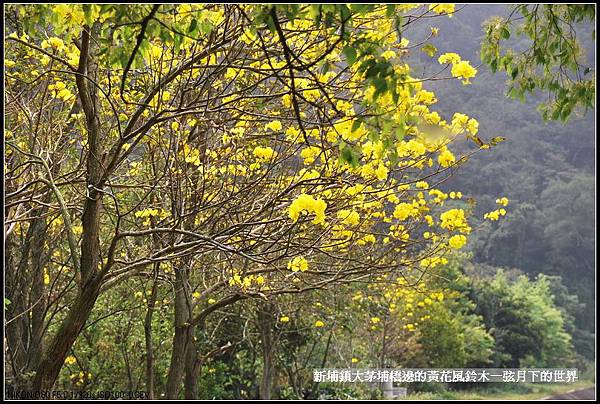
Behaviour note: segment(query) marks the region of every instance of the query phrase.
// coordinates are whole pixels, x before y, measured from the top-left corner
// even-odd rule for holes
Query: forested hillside
[[[494,158],[484,154],[475,156],[465,165],[461,174],[453,177],[448,186],[469,190],[469,195],[478,201],[479,218],[493,206],[497,195],[507,195],[514,203],[514,208],[504,222],[484,224],[471,245],[475,261],[499,267],[517,268],[531,275],[542,273],[562,276],[564,282],[587,306],[578,316],[578,324],[589,330],[594,330],[595,234],[594,202],[595,198],[595,111],[579,111],[565,123],[543,120],[535,107],[548,95],[544,94],[528,98],[525,103],[506,97],[506,75],[500,72],[493,75],[485,65],[481,65],[472,85],[466,88],[457,82],[444,81],[435,84],[439,108],[449,115],[461,109],[470,110],[480,123],[480,132],[484,137],[503,136],[508,140],[497,146],[502,158]],[[439,21],[440,35],[432,41],[440,53],[456,52],[472,60],[479,60],[479,45],[484,37],[483,22],[495,15],[506,16],[512,8],[502,5],[465,5],[457,8],[457,12],[451,19]],[[594,60],[594,46],[591,36],[592,26],[583,26],[580,36],[589,60]],[[427,56],[419,55],[421,60],[426,60]]]

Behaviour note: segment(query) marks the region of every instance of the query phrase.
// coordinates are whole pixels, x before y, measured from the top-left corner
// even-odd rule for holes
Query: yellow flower
[[[276,157],[277,153],[270,147],[264,147],[258,146],[253,150],[253,154],[259,162],[266,162],[270,161]]]
[[[387,179],[388,171],[389,171],[387,167],[381,162],[380,162],[376,170],[375,169],[375,174],[378,179],[383,181],[383,180]]]
[[[288,212],[289,216],[294,222],[297,221],[302,213],[315,214],[315,218],[313,219],[312,223],[316,224],[325,223],[325,210],[327,207],[327,203],[319,198],[315,199],[313,196],[306,194],[301,194],[291,204]]]
[[[443,167],[448,167],[455,163],[456,160],[454,155],[446,148],[439,154],[438,159],[439,164]]]
[[[251,30],[247,29],[248,30],[244,31],[240,38],[243,42],[249,45],[250,45],[256,40],[256,36],[254,34]]]
[[[418,213],[418,209],[413,206],[413,204],[405,203],[401,203],[396,206],[394,211],[393,214],[394,217],[400,220],[406,220],[408,217],[417,215]]]
[[[210,298],[209,300],[208,298],[208,304],[212,304],[211,305],[217,302],[216,301],[214,298]]]
[[[275,132],[279,131],[282,129],[282,125],[280,121],[279,120],[275,120],[270,122],[265,125],[265,130],[268,129],[270,129]]]
[[[284,315],[280,317],[280,322],[286,323],[290,321],[290,318],[288,316]]]
[[[70,355],[65,358],[65,364],[70,365],[72,365],[76,363],[76,358],[74,356]]]
[[[479,122],[473,118],[472,118],[468,121],[467,126],[467,130],[473,135],[477,134],[479,126]]]
[[[476,69],[470,65],[469,61],[461,61],[453,65],[451,72],[454,77],[463,77],[463,84],[470,84],[469,78],[475,77],[476,73],[477,73],[477,69]]]
[[[353,357],[351,360],[352,363],[357,363],[359,362],[359,358]]]
[[[461,61],[461,57],[458,54],[450,52],[448,53],[441,54],[437,61],[441,64],[443,64],[450,63],[455,64]]]
[[[448,14],[449,17],[452,17],[452,13],[454,13],[455,9],[455,4],[451,3],[445,3],[441,4],[430,4],[429,6],[429,10],[432,10],[439,14]]]
[[[325,325],[323,321],[319,320],[317,320],[314,324],[315,327],[320,328],[324,327]]]
[[[299,271],[304,272],[308,270],[308,261],[303,257],[294,257],[290,262],[289,260],[287,267],[294,272],[298,272]]]
[[[396,57],[396,53],[395,52],[391,50],[387,50],[381,54],[381,57],[386,58],[384,59],[388,60],[392,59]]]
[[[189,4],[182,4],[177,8],[177,12],[180,14],[186,14],[192,12],[192,6]]]
[[[71,24],[76,26],[81,25],[85,22],[85,15],[81,5],[60,4],[53,7],[52,11],[62,17],[65,23]]]
[[[291,142],[296,143],[302,142],[302,136],[300,136],[300,130],[296,129],[292,125],[285,130],[286,139]]]
[[[439,216],[441,221],[440,226],[443,228],[451,231],[456,230],[467,233],[471,230],[465,218],[465,213],[463,209],[451,209],[443,213]]]
[[[375,243],[376,241],[376,239],[374,235],[372,234],[368,234],[358,240],[358,244],[360,245],[364,245],[368,243]]]
[[[365,129],[363,124],[361,124],[353,131],[352,129],[354,125],[355,121],[346,119],[338,122],[334,124],[334,128],[337,133],[341,134],[342,138],[348,141],[353,142],[359,141],[363,139],[367,134],[367,130]]]
[[[496,203],[503,206],[507,206],[509,202],[508,198],[504,197],[503,197],[496,200]]]
[[[303,149],[300,154],[301,156],[304,160],[304,165],[308,165],[312,164],[322,151],[322,149],[318,147],[314,146],[310,146]]]
[[[460,249],[461,248],[465,245],[467,240],[465,236],[463,235],[453,235],[449,240],[449,244],[452,248],[456,249]]]
[[[501,208],[494,211],[484,214],[484,218],[486,218],[492,221],[500,219],[499,218],[499,216],[505,216],[506,214],[506,210],[503,208]],[[508,204],[508,200],[506,200],[506,204]]]

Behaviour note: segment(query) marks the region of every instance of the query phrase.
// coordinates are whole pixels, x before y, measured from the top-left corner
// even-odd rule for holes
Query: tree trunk
[[[154,398],[154,360],[152,340],[152,320],[156,299],[158,287],[157,274],[158,276],[159,263],[153,264],[154,270],[154,277],[152,289],[145,318],[144,326],[146,357],[146,390],[148,394],[148,399],[153,400]]]
[[[12,235],[7,241],[7,255],[12,259],[6,261],[6,268],[7,296],[11,302],[7,309],[7,318],[19,317],[7,325],[7,337],[8,349],[11,355],[11,365],[17,388],[26,389],[28,381],[22,376],[36,369],[41,356],[43,327],[45,308],[46,303],[44,294],[43,273],[45,263],[43,253],[46,234],[46,220],[44,216],[48,209],[44,206],[33,210],[33,215],[38,217],[32,221],[26,236],[26,241],[21,250],[21,257],[16,268],[10,250],[17,247],[12,240]],[[49,202],[49,193],[42,201]]]
[[[188,329],[188,335],[185,370],[184,391],[184,398],[188,400],[198,400],[198,380],[201,367],[201,364],[198,357],[198,351],[197,346],[194,340],[194,335],[195,327],[191,326]]]
[[[167,399],[177,399],[181,388],[181,383],[185,368],[186,360],[186,354],[188,350],[188,343],[193,336],[191,332],[191,320],[188,305],[188,299],[186,291],[187,276],[187,272],[184,264],[179,268],[175,268],[175,316],[174,320],[175,334],[173,338],[172,351],[171,359],[167,381]]]
[[[28,352],[28,369],[33,372],[38,366],[43,353],[43,346],[44,318],[46,311],[46,300],[44,284],[44,268],[47,261],[44,258],[44,241],[47,236],[46,231],[46,224],[44,219],[40,232],[36,234],[33,242],[34,248],[32,251],[32,270],[33,268],[31,294],[29,300],[30,307],[33,306],[31,312],[31,335],[30,344]]]
[[[99,294],[101,281],[98,276],[89,280],[80,292],[45,353],[41,361],[35,376],[33,384],[34,391],[51,390],[58,376],[68,352],[77,338],[90,315]]]
[[[263,369],[259,391],[260,399],[265,400],[270,400],[271,396],[273,375],[274,371],[273,366],[273,349],[274,341],[272,331],[273,326],[274,306],[270,303],[265,303],[258,313],[258,322],[262,345]]]
[[[20,246],[13,242],[12,235],[7,238],[5,259],[6,271],[6,296],[11,302],[7,307],[5,312],[6,320],[13,320],[6,325],[5,335],[6,341],[7,367],[6,382],[10,384],[12,388],[19,390],[24,387],[24,382],[23,377],[26,364],[26,345],[24,344],[27,333],[27,316],[21,315],[26,308],[25,305],[24,294],[26,282],[25,274],[19,271],[14,262],[14,256],[12,251]]]

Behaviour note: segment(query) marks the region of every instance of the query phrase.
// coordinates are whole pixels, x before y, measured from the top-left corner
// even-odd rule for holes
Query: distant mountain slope
[[[426,87],[435,90],[439,100],[437,108],[448,119],[455,112],[462,110],[480,121],[480,136],[486,140],[494,136],[505,136],[508,140],[490,152],[480,153],[460,169],[461,173],[448,183],[449,188],[465,190],[478,201],[477,215],[492,209],[496,198],[506,196],[511,200],[509,215],[503,222],[485,225],[475,236],[472,246],[476,261],[492,265],[518,268],[530,274],[544,273],[561,275],[566,285],[587,304],[587,309],[579,317],[579,325],[594,330],[595,240],[595,138],[594,111],[589,111],[585,117],[573,116],[566,125],[555,122],[545,123],[535,108],[540,99],[530,99],[525,104],[506,98],[505,73],[493,74],[484,66],[477,66],[479,72],[472,85],[464,86],[458,80],[427,83]],[[430,26],[439,27],[440,35],[433,41],[439,53],[456,52],[476,66],[480,64],[478,51],[483,32],[480,24],[492,15],[506,15],[507,6],[498,5],[468,5],[451,18],[438,18],[422,21],[405,34],[412,43],[418,43],[430,30]],[[412,57],[423,62],[429,58],[424,52],[415,50]],[[589,58],[594,56],[593,45],[589,39],[586,43]]]

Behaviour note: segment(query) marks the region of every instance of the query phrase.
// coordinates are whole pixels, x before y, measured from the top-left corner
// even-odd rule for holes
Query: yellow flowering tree
[[[137,278],[151,279],[141,296],[146,296],[147,384],[153,392],[152,317],[157,301],[157,290],[173,287],[173,345],[166,389],[167,398],[178,398],[185,373],[185,398],[196,398],[202,346],[195,333],[209,315],[238,301],[324,289],[335,284],[380,279],[408,271],[429,272],[439,265],[450,251],[463,248],[471,231],[461,192],[444,192],[439,187],[471,154],[491,147],[477,136],[478,121],[458,112],[447,122],[432,108],[437,100],[421,78],[414,77],[408,60],[412,46],[403,33],[403,18],[417,11],[451,16],[454,6],[377,5],[181,5],[36,5],[12,7],[22,25],[9,39],[8,57],[21,63],[7,64],[8,120],[9,221],[13,234],[29,246],[34,235],[39,249],[61,256],[60,271],[36,266],[37,291],[52,284],[58,316],[49,319],[51,335],[39,335],[38,351],[44,351],[35,367],[34,389],[50,389],[100,295]],[[459,56],[445,54],[438,62],[452,64],[451,75],[467,84],[477,71]],[[43,246],[34,227],[46,225],[48,214],[58,220],[53,245]],[[454,155],[451,144],[460,138],[472,139],[477,146],[463,155]],[[33,258],[13,250],[14,260],[23,262],[8,269],[11,275]],[[38,26],[51,27],[52,38],[41,37]],[[30,209],[39,209],[35,220],[22,213]],[[313,326],[325,329],[327,321],[316,319]]]

